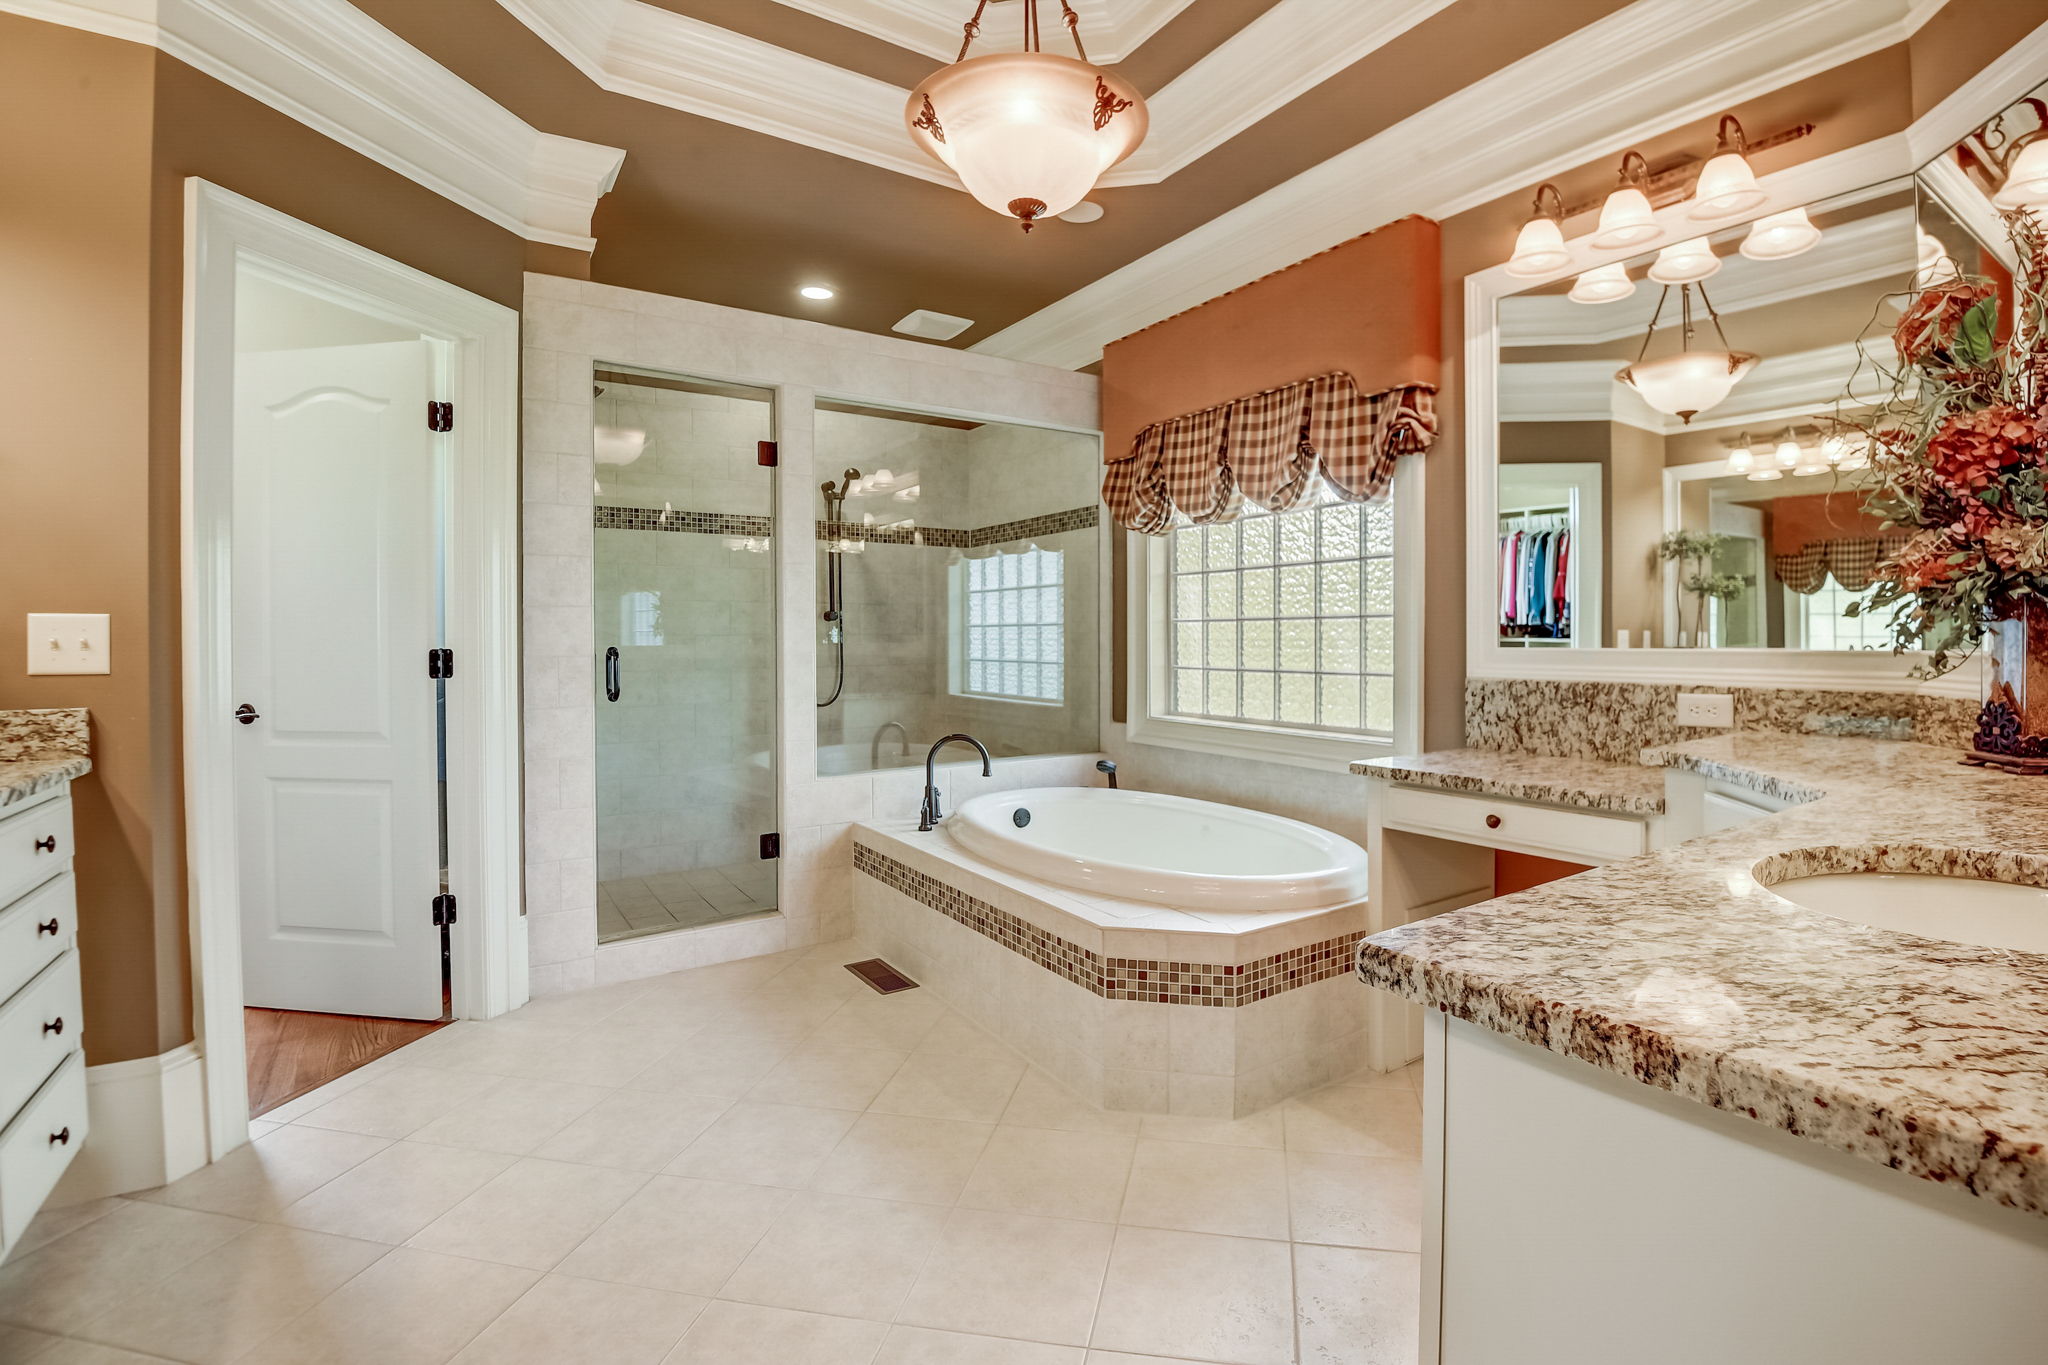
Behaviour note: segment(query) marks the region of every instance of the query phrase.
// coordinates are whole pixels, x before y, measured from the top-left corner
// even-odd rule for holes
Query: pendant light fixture
[[[1707,238],[1700,236],[1662,249],[1648,271],[1650,280],[1665,285],[1696,283],[1718,273],[1723,263],[1714,252]]]
[[[1754,221],[1739,249],[1742,255],[1752,260],[1769,261],[1787,259],[1801,254],[1815,246],[1821,240],[1822,232],[1811,221],[1804,206],[1764,216]]]
[[[1577,277],[1568,295],[1572,301],[1588,304],[1608,303],[1629,297],[1635,292],[1636,284],[1629,276],[1624,264],[1616,262],[1586,271]]]
[[[1618,371],[1615,378],[1634,389],[1654,410],[1679,417],[1688,425],[1694,416],[1724,401],[1735,384],[1759,363],[1757,355],[1730,350],[1722,326],[1702,286],[1681,285],[1681,348],[1678,353],[1653,360],[1645,359],[1669,294],[1670,285],[1663,289],[1637,360]],[[1697,287],[1723,349],[1692,351],[1690,344],[1695,332],[1690,295]]]
[[[1624,154],[1619,173],[1620,182],[1603,203],[1597,229],[1589,240],[1593,247],[1603,249],[1627,248],[1645,244],[1663,235],[1663,229],[1657,225],[1647,192],[1648,164],[1639,152],[1632,150]]]
[[[956,61],[929,76],[910,93],[904,117],[913,142],[958,174],[969,193],[989,209],[1018,219],[1027,233],[1039,220],[1067,212],[1093,190],[1102,174],[1134,152],[1147,132],[1149,117],[1141,94],[1124,79],[1088,62],[1070,0],[1059,0],[1063,21],[1074,43],[1076,58],[1046,53],[1041,48],[1037,0],[1022,0],[1024,51],[968,57],[989,0],[978,0]]]
[[[1719,122],[1716,154],[1703,166],[1691,197],[1688,216],[1696,220],[1717,221],[1733,217],[1761,205],[1769,196],[1757,186],[1754,173],[1746,158],[1747,145],[1741,125],[1733,115],[1724,115]]]
[[[2002,210],[2039,210],[2048,207],[2048,129],[2033,135],[2033,140],[2026,142],[2009,166],[2004,184],[1992,197],[1993,206]]]
[[[1531,215],[1520,229],[1510,258],[1504,267],[1508,274],[1524,278],[1548,275],[1570,264],[1571,257],[1564,244],[1562,225],[1564,215],[1561,197],[1555,184],[1545,183],[1535,193]]]

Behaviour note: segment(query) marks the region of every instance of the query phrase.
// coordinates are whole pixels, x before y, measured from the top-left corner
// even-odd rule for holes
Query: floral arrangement
[[[1869,441],[1871,469],[1866,510],[1911,534],[1879,567],[1879,581],[1870,598],[1849,608],[1851,615],[1887,611],[1895,652],[1917,649],[1930,653],[1927,676],[1948,672],[1971,656],[1997,621],[2025,603],[2048,603],[2048,244],[2041,221],[2024,212],[2005,217],[2023,269],[2013,282],[2014,317],[2002,318],[1998,288],[1986,280],[1953,278],[1924,289],[1907,305],[1893,332],[1900,367],[1889,373],[1892,394],[1873,411],[1841,423]]]

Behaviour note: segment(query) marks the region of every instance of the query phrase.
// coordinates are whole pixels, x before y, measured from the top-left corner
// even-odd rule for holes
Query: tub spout
[[[963,733],[945,735],[932,745],[928,752],[925,768],[926,781],[920,815],[919,832],[928,832],[935,828],[943,816],[934,768],[937,753],[948,744],[958,742],[970,745],[978,751],[983,763],[983,777],[993,775],[989,751],[981,741]]]
[[[1104,758],[1095,764],[1096,770],[1106,775],[1109,789],[1118,790],[1117,765],[1113,762]]]

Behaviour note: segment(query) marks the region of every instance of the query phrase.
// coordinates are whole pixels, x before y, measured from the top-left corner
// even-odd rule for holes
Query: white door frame
[[[483,1019],[516,1007],[527,998],[527,946],[521,895],[518,540],[518,313],[199,179],[186,179],[182,471],[182,643],[184,782],[197,1041],[203,1055],[220,1059],[205,1068],[210,1157],[216,1159],[247,1140],[248,1115],[232,738],[231,487],[237,274],[245,268],[445,343],[445,396],[457,406],[451,448],[447,639],[457,662],[448,693],[448,769],[464,778],[449,790],[450,881],[461,911],[451,939],[453,1013]]]

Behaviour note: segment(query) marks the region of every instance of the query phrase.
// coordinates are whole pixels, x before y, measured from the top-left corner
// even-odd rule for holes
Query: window
[[[956,689],[967,695],[1037,702],[1060,702],[1064,695],[1064,552],[1033,549],[967,560],[960,566],[965,629],[955,635],[963,641]]]
[[[1394,728],[1394,510],[1389,496],[1368,504],[1341,503],[1325,489],[1309,506],[1279,515],[1250,507],[1233,523],[1175,528],[1167,545],[1166,716],[1390,738]]]
[[[642,591],[627,592],[620,597],[620,637],[624,643],[639,646],[658,646],[664,644],[659,591]]]
[[[1799,595],[1786,588],[1799,637],[1791,647],[1819,650],[1846,650],[1850,649],[1891,650],[1892,641],[1888,626],[1890,611],[1850,618],[1843,613],[1849,603],[1867,598],[1870,590],[1859,593],[1844,588],[1830,575],[1815,593]]]

